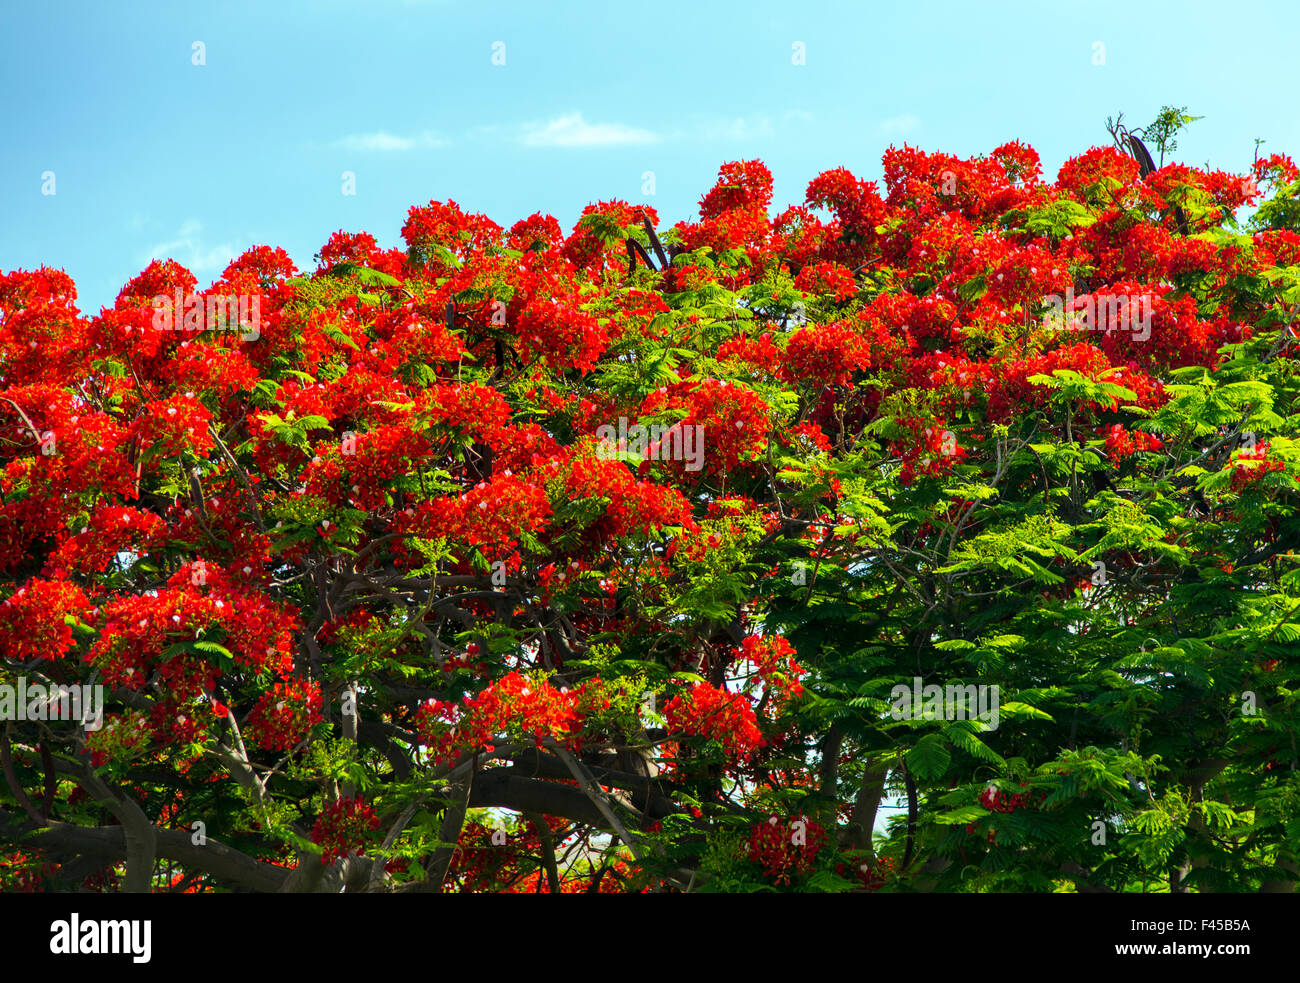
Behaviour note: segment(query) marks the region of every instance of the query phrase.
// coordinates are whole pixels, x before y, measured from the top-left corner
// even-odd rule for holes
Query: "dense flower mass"
[[[344,797],[324,807],[312,829],[311,841],[323,847],[322,860],[327,865],[338,858],[365,853],[365,846],[382,822],[370,805],[359,797]]]
[[[764,743],[752,706],[745,697],[704,683],[696,683],[691,689],[672,698],[664,707],[663,713],[671,732],[682,732],[712,739],[720,744],[729,760],[746,760]]]
[[[765,875],[778,885],[787,884],[812,870],[818,854],[827,842],[827,833],[821,825],[806,816],[782,823],[775,815],[765,822],[757,824],[752,831],[747,844],[747,856],[753,862],[761,866]]]
[[[570,694],[567,688],[557,690],[543,678],[531,678],[519,673],[511,673],[491,684],[476,696],[458,704],[435,700],[420,707],[417,713],[417,723],[424,742],[433,748],[438,760],[453,761],[466,750],[492,751],[496,734],[514,731],[530,736],[539,748],[546,737],[565,739],[577,728],[579,710],[578,693]]]
[[[757,159],[724,162],[693,219],[666,226],[648,204],[593,202],[570,231],[540,212],[504,225],[445,199],[410,208],[398,248],[339,229],[303,271],[281,249],[256,245],[205,286],[175,260],[154,260],[98,312],[81,311],[72,279],[53,268],[0,272],[0,693],[6,766],[0,794],[0,888],[13,889],[585,891],[1282,890],[1296,887],[1300,569],[1300,393],[1292,381],[1300,336],[1300,170],[1282,153],[1232,173],[1150,160],[1119,129],[1115,146],[1085,148],[1050,175],[1033,149],[1013,141],[971,158],[906,146],[886,150],[879,184],[841,167],[817,175],[794,205],[774,203],[774,175]],[[82,852],[68,829],[112,825],[101,785],[162,832],[220,819],[223,853],[192,851],[179,881],[137,850]],[[1103,845],[1079,833],[1101,816],[1118,832]],[[879,817],[883,801],[906,803],[907,822]]]
[[[249,712],[247,721],[250,738],[267,749],[288,750],[307,738],[312,727],[321,721],[322,698],[319,686],[311,681],[291,678],[275,684],[263,694]]]

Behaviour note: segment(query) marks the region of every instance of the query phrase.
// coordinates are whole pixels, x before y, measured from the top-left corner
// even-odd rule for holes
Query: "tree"
[[[1123,137],[1129,137],[1130,132],[1135,136],[1151,142],[1159,154],[1159,164],[1163,167],[1165,155],[1177,149],[1177,134],[1195,121],[1204,117],[1187,115],[1187,107],[1163,106],[1155,119],[1145,127],[1130,131],[1122,125],[1123,113],[1118,114],[1116,118],[1107,120],[1107,128],[1117,142]],[[1128,151],[1127,145],[1121,143],[1120,150]]]
[[[254,247],[205,290],[176,262],[153,262],[95,317],[80,313],[72,280],[49,268],[0,276],[0,708],[2,881],[9,890],[400,891],[1294,890],[1300,814],[1294,691],[1300,670],[1295,347],[1300,296],[1300,181],[1291,159],[1273,154],[1242,176],[1169,164],[1147,174],[1115,148],[1090,148],[1044,182],[1036,152],[1014,141],[974,160],[902,147],[884,154],[884,190],[839,168],[812,180],[804,203],[771,216],[772,175],[757,160],[725,164],[694,221],[661,232],[655,209],[614,200],[589,206],[570,235],[539,213],[506,229],[449,201],[410,209],[400,251],[339,231],[303,274],[280,249]],[[878,824],[888,797],[907,812]],[[1234,212],[1263,200],[1247,228]]]

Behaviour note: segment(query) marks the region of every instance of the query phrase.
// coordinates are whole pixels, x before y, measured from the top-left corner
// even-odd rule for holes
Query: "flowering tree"
[[[1300,308],[1300,181],[1291,159],[1275,154],[1239,175],[1152,163],[1134,142],[1084,151],[1045,182],[1034,150],[1014,142],[971,160],[904,147],[884,154],[884,189],[838,168],[811,181],[804,204],[771,214],[772,176],[757,160],[724,164],[695,221],[660,231],[655,209],[612,200],[589,206],[570,235],[539,213],[506,228],[445,201],[410,209],[401,251],[340,231],[305,274],[280,249],[252,248],[205,291],[175,262],[153,262],[95,317],[80,313],[72,280],[51,268],[0,275],[0,884],[11,890],[255,891],[1294,890],[1300,822],[1296,704],[1300,601],[1295,315]]]

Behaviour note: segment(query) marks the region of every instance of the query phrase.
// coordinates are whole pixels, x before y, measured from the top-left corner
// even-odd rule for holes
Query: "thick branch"
[[[278,890],[290,873],[289,869],[258,861],[209,837],[203,845],[196,845],[189,832],[151,827],[157,848],[157,856],[255,891],[273,892]],[[128,857],[124,827],[86,827],[51,821],[47,826],[33,828],[29,825],[18,830],[0,826],[0,839],[7,843],[34,848],[56,857],[96,858],[105,864],[120,863]]]

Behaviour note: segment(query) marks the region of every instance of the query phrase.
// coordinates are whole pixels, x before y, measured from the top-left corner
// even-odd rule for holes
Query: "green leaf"
[[[1001,704],[999,713],[1002,718],[1019,718],[1040,719],[1054,723],[1054,719],[1050,714],[1022,702],[1012,701]]]
[[[938,781],[946,772],[952,757],[942,737],[936,734],[927,734],[904,756],[908,770],[918,778],[924,781]]]
[[[939,814],[934,817],[934,822],[941,825],[967,825],[983,819],[990,814],[987,809],[977,805],[970,805]]]

